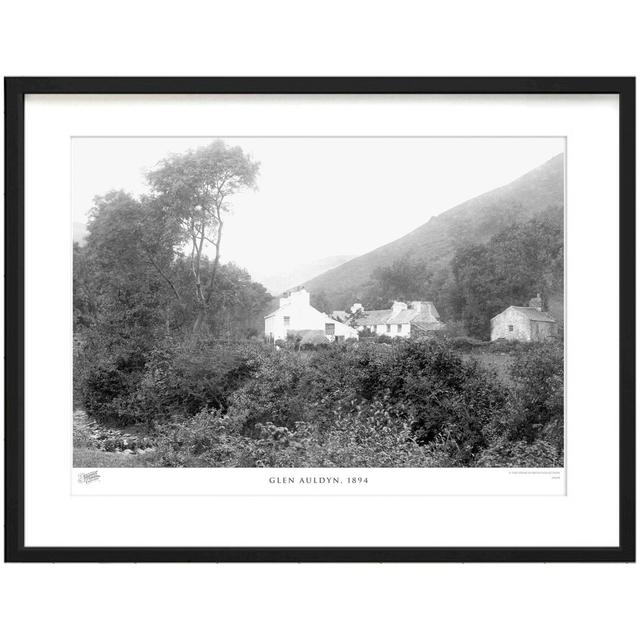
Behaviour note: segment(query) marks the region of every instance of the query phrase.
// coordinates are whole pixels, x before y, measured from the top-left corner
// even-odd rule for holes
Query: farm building
[[[542,310],[542,301],[539,295],[529,301],[529,306],[511,306],[491,319],[491,340],[505,339],[515,341],[541,341],[549,337],[558,336],[558,328],[557,321],[548,313]]]
[[[429,301],[413,301],[408,304],[394,300],[391,309],[381,310],[365,310],[360,304],[352,305],[351,312],[354,316],[354,323],[359,330],[368,329],[377,335],[385,335],[391,337],[406,337],[422,335],[427,335],[432,332],[444,330],[446,325],[440,321],[439,316],[434,304]]]
[[[280,298],[278,309],[265,317],[265,336],[272,340],[286,339],[288,335],[298,334],[304,339],[309,339],[309,336],[313,336],[315,340],[324,337],[326,341],[337,342],[350,338],[358,339],[358,334],[355,329],[319,311],[311,306],[309,293],[302,287]]]

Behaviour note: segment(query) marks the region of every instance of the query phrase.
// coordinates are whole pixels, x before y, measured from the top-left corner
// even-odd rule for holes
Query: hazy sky
[[[257,278],[275,273],[328,256],[364,253],[404,235],[438,214],[470,198],[507,183],[564,151],[564,138],[225,138],[226,143],[240,146],[261,164],[257,191],[237,194],[232,201],[233,211],[226,224],[221,257],[245,267]],[[74,138],[72,144],[72,205],[74,222],[85,222],[94,197],[113,189],[123,189],[135,195],[146,191],[144,173],[167,155],[207,144],[211,138]]]

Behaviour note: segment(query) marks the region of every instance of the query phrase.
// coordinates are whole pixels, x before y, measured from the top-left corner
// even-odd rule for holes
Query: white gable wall
[[[557,336],[558,332],[558,328],[556,322],[548,322],[532,320],[525,314],[517,309],[510,307],[500,314],[491,320],[491,341],[503,338],[507,340],[530,341],[541,341],[549,337]]]
[[[316,309],[309,304],[309,297],[306,291],[293,292],[288,298],[281,299],[281,305],[276,311],[265,318],[265,335],[273,340],[286,339],[288,331],[321,330],[330,338],[332,334],[325,331],[328,325],[333,325],[334,329],[333,335],[346,338],[359,338],[356,330],[343,323],[337,321]]]
[[[510,307],[495,317],[491,321],[491,340],[503,339],[510,340],[527,341],[531,340],[530,320],[525,315]]]

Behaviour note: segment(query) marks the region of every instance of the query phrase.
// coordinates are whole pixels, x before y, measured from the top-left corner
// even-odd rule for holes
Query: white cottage
[[[358,339],[358,334],[355,329],[319,311],[311,306],[309,292],[302,288],[280,298],[280,307],[265,317],[265,336],[272,340],[284,340],[290,334],[305,336],[323,337],[327,341],[336,342],[351,338]]]
[[[558,335],[557,321],[548,313],[542,310],[542,301],[539,294],[536,298],[531,299],[527,307],[511,306],[491,319],[491,340],[505,339],[512,341],[542,341],[549,337],[554,337]]]
[[[408,304],[394,300],[391,309],[381,310],[364,310],[360,304],[353,305],[351,312],[356,313],[355,322],[359,329],[368,329],[377,335],[383,335],[391,337],[409,337],[413,335],[426,335],[434,331],[442,331],[447,326],[442,322],[434,304],[430,301],[413,301]]]

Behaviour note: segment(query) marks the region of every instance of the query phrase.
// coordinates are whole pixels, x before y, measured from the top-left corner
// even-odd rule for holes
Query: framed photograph
[[[6,561],[277,562],[633,562],[635,548],[635,78],[5,78],[6,256]]]

